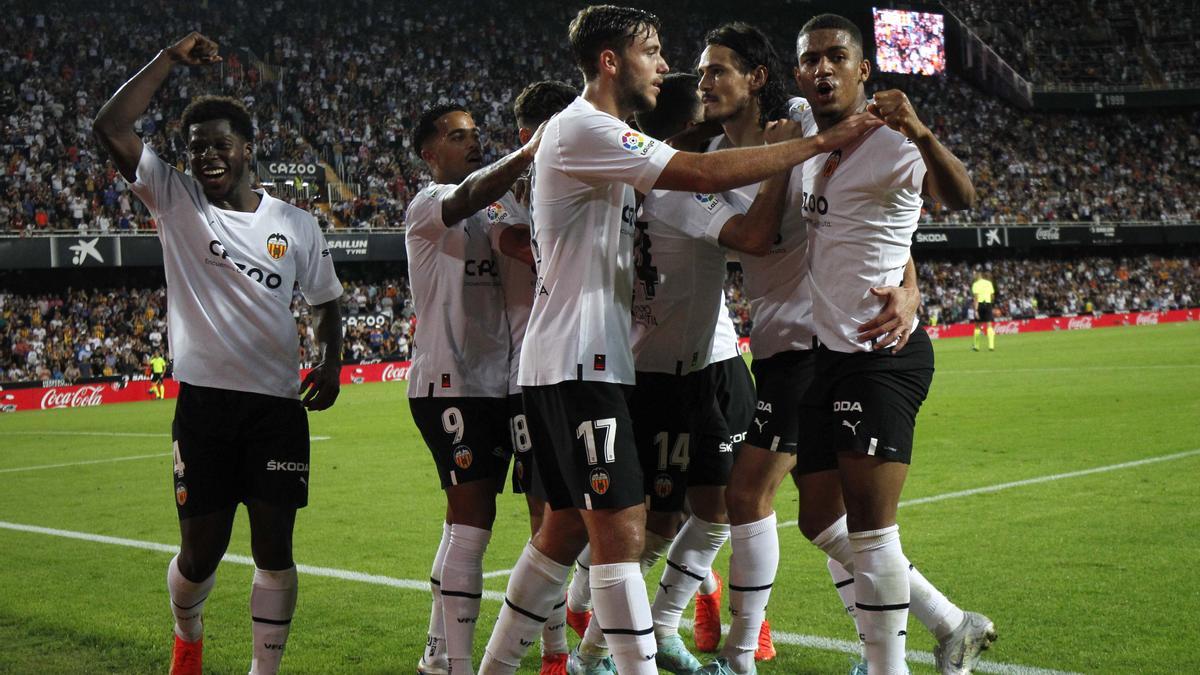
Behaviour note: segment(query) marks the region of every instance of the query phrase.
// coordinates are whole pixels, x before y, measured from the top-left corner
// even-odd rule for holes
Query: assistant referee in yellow
[[[974,275],[974,279],[971,289],[974,300],[974,312],[973,351],[979,351],[981,330],[986,328],[988,351],[995,351],[995,332],[993,322],[993,302],[995,291],[993,283],[984,277],[981,270],[977,270]]]

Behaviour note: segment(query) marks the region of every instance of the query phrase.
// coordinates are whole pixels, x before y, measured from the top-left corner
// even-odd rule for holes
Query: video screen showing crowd
[[[443,535],[433,556],[428,640],[416,666],[419,673],[516,673],[529,647],[541,640],[541,673],[751,673],[774,653],[766,611],[780,559],[775,493],[789,474],[799,493],[800,532],[827,555],[832,584],[862,640],[856,673],[903,673],[909,609],[934,636],[940,673],[968,673],[997,635],[991,620],[952,603],[905,558],[895,514],[913,452],[915,418],[933,380],[933,347],[915,318],[920,299],[910,245],[925,198],[962,210],[976,199],[966,168],[935,138],[901,90],[864,94],[871,69],[857,25],[841,16],[820,14],[798,28],[794,73],[760,30],[740,22],[715,27],[696,48],[696,74],[670,74],[659,38],[660,18],[643,10],[601,4],[580,10],[566,31],[584,89],[559,82],[532,82],[515,100],[520,149],[484,167],[478,125],[467,108],[432,104],[414,125],[412,140],[434,179],[408,206],[406,243],[417,324],[408,393],[410,411],[437,467],[446,502]],[[184,384],[210,351],[174,342],[240,316],[265,292],[251,279],[215,302],[229,317],[185,310],[208,303],[204,272],[171,257],[195,234],[168,224],[173,217],[220,238],[227,260],[276,259],[279,247],[257,251],[257,232],[285,228],[294,250],[286,268],[315,306],[329,307],[340,291],[317,227],[250,187],[245,168],[252,156],[241,107],[210,102],[186,124],[193,177],[165,166],[132,129],[174,63],[204,65],[219,62],[217,44],[195,33],[162,53],[116,93],[95,123],[98,136],[149,206],[162,213],[176,370]],[[203,609],[237,501],[249,504],[255,552],[253,673],[277,672],[297,595],[290,532],[305,490],[242,474],[253,461],[226,451],[259,433],[249,420],[229,428],[198,422],[229,408],[264,410],[300,429],[304,411],[333,405],[340,339],[324,330],[325,359],[300,402],[292,363],[281,361],[267,391],[246,382],[245,370],[194,383],[176,412],[176,478],[197,476],[194,494],[179,501],[183,550],[167,575],[177,624],[172,673],[201,673]],[[510,463],[513,489],[526,495],[532,535],[514,568],[478,669],[473,662],[485,556]],[[753,380],[739,352],[722,291],[727,257],[740,258],[753,315]],[[683,610],[696,597],[694,649],[719,655],[702,664],[679,633]],[[307,472],[307,443],[284,440],[279,449]],[[665,557],[664,573],[651,603],[643,574]],[[726,580],[711,567],[727,540],[733,551]],[[719,608],[724,594],[734,617],[723,644]],[[286,343],[277,320],[262,330]],[[249,485],[245,494],[219,489],[221,484]],[[568,651],[567,625],[581,636]],[[802,96],[787,96],[789,76]]]

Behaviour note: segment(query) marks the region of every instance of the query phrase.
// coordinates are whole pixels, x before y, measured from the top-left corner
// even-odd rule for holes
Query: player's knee
[[[759,520],[769,515],[772,509],[770,500],[764,499],[764,495],[755,491],[738,487],[731,486],[726,492],[726,503],[729,519],[735,523],[747,523]]]
[[[194,548],[190,548],[185,545],[181,549],[177,559],[177,565],[181,574],[188,580],[197,583],[209,578],[216,570],[222,556],[223,552],[203,554]]]
[[[799,516],[798,521],[798,525],[802,534],[807,540],[812,541],[832,525],[841,515],[834,516],[824,513],[806,513],[802,512]]]

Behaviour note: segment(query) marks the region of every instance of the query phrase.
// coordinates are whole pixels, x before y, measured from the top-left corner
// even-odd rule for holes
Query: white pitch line
[[[149,438],[171,438],[169,433],[123,432],[83,431],[27,431],[0,431],[0,437],[9,436],[87,436],[110,437]],[[310,441],[321,441],[330,440],[330,436],[311,436]]]
[[[1185,368],[1200,368],[1200,364],[1152,364],[1154,365],[1096,366],[1061,367],[999,369],[957,369],[937,370],[935,374],[940,375],[968,374],[972,375],[985,374],[1031,373],[1075,372],[1088,371],[1103,372],[1107,373],[1120,370],[1148,370],[1165,369],[1174,370]]]
[[[102,543],[158,552],[174,554],[178,552],[178,546],[101,535],[0,521],[0,529],[47,535],[97,543]],[[334,568],[297,564],[297,570],[304,574],[402,589],[429,592],[429,581],[403,579]],[[820,636],[813,636],[773,630],[772,638],[777,643],[828,651],[859,654],[858,643]],[[977,667],[977,671],[1007,675],[1076,675],[1060,671],[1044,669],[1024,665],[981,661]],[[907,658],[912,661],[932,665],[935,660],[930,652],[908,651]],[[247,556],[227,554],[222,558],[224,562],[250,566],[254,564],[253,559]],[[503,602],[504,594],[497,591],[483,590],[483,598],[495,602]],[[691,621],[684,620],[684,626],[691,629]],[[723,625],[723,631],[728,631],[729,625]]]
[[[772,629],[772,641],[778,644],[784,644],[826,651],[846,653],[856,657],[861,655],[860,643],[847,640],[826,637],[797,634]],[[980,660],[975,668],[975,672],[997,673],[1003,675],[1078,675],[1067,671],[1060,671],[1023,665],[984,661]],[[935,666],[936,662],[931,652],[908,650],[906,654],[906,661]],[[682,619],[681,626],[690,630],[694,627],[690,619]],[[730,626],[722,623],[722,633],[728,634]]]
[[[1050,475],[929,496],[899,502],[898,507],[911,506],[982,494],[992,493],[1013,488],[1049,482],[1124,469],[1200,455],[1200,448],[1178,453],[1070,472]],[[791,528],[798,525],[796,519],[778,523],[777,529]]]
[[[53,464],[1,469],[0,473],[6,473],[32,471],[38,470],[97,464],[127,461],[162,457],[171,455],[171,453],[157,453],[152,454],[105,459]]]

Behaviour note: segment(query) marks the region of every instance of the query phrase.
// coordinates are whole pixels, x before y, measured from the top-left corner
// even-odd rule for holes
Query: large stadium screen
[[[890,9],[873,8],[875,44],[876,48],[876,64],[880,71],[890,73],[920,75],[936,75],[945,71],[945,22],[942,14]]]

